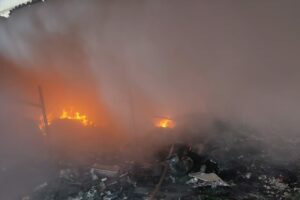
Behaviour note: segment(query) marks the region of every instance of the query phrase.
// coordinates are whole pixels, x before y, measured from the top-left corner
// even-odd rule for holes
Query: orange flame
[[[73,110],[72,110],[69,112],[64,109],[63,110],[60,116],[59,115],[59,119],[78,120],[77,121],[81,122],[84,126],[93,125],[94,123],[92,121],[88,120],[87,116],[78,112],[73,112]]]
[[[161,128],[174,128],[175,124],[174,121],[168,118],[160,118],[156,120],[155,125],[156,127]]]
[[[95,125],[93,121],[89,120],[86,115],[82,114],[79,112],[74,112],[72,108],[69,112],[65,109],[63,109],[60,115],[57,116],[59,117],[54,117],[53,114],[48,114],[47,116],[48,126],[52,124],[54,120],[60,120],[58,119],[65,120],[74,120],[80,122],[82,125],[87,126],[93,126]],[[43,131],[45,130],[45,125],[44,123],[43,116],[40,116],[39,121],[39,129]]]

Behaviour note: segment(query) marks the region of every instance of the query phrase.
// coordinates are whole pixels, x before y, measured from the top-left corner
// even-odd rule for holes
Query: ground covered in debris
[[[293,200],[300,199],[300,167],[299,160],[293,159],[277,160],[275,155],[281,153],[273,151],[271,147],[265,148],[265,143],[249,131],[235,131],[221,123],[217,125],[218,130],[217,139],[211,139],[205,142],[197,140],[185,143],[175,143],[167,145],[154,154],[156,159],[148,162],[141,162],[130,160],[113,163],[101,163],[101,159],[91,165],[79,166],[68,163],[59,164],[56,177],[34,188],[32,194],[25,196],[22,200],[113,200],[128,199],[137,200],[142,199],[185,200],[251,200],[286,199]],[[292,143],[288,151],[293,152],[293,148],[297,149],[297,143]],[[198,150],[201,145],[201,151]]]

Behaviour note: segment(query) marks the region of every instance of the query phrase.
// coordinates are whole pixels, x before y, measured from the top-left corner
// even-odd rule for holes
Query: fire
[[[45,130],[45,126],[43,117],[42,114],[39,118],[39,125],[38,126],[40,130],[42,130],[45,135],[46,133],[44,131]],[[48,114],[47,116],[48,126],[52,124],[53,119],[53,115],[52,114]]]
[[[79,112],[73,112],[73,110],[72,110],[69,112],[66,110],[64,108],[60,116],[59,115],[59,119],[62,119],[75,120],[83,124],[84,126],[93,125],[94,123],[88,119],[86,115],[82,114]]]
[[[89,120],[87,116],[86,115],[79,112],[78,111],[74,112],[72,108],[68,111],[67,109],[63,109],[61,113],[55,117],[54,118],[53,114],[48,114],[47,116],[48,126],[52,124],[54,122],[52,121],[61,120],[72,120],[76,121],[80,123],[84,126],[93,126],[95,125],[93,121]],[[40,116],[39,121],[39,129],[43,131],[45,130],[45,126],[43,116]]]
[[[155,126],[159,128],[174,128],[175,125],[173,120],[172,120],[168,118],[160,118],[155,122]]]

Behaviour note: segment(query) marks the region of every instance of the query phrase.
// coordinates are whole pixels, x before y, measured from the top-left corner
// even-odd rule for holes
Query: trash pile
[[[141,163],[129,162],[116,165],[105,165],[97,163],[89,167],[77,168],[66,168],[60,169],[58,178],[50,182],[43,183],[35,188],[33,194],[22,199],[26,199],[39,200],[60,200],[64,199],[69,200],[92,200],[135,199],[190,199],[197,195],[193,189],[201,187],[228,187],[229,185],[220,178],[215,172],[217,172],[217,164],[211,160],[207,159],[192,152],[189,146],[181,144],[175,144],[169,147],[168,156],[163,160],[158,160],[153,163]],[[192,172],[194,169],[201,170],[197,172]],[[162,151],[160,156],[166,152]]]
[[[291,200],[300,199],[300,166],[296,163],[274,163],[269,160],[267,152],[260,145],[260,141],[255,141],[244,135],[239,137],[236,135],[232,139],[226,132],[222,135],[219,135],[220,140],[211,142],[206,144],[206,149],[199,153],[195,150],[195,144],[173,144],[168,146],[157,153],[156,160],[148,163],[140,163],[133,161],[107,165],[99,163],[83,167],[61,166],[57,177],[36,187],[30,195],[23,198],[23,200],[140,200],[152,199],[171,200],[247,200],[289,199]],[[230,139],[230,145],[227,144]]]

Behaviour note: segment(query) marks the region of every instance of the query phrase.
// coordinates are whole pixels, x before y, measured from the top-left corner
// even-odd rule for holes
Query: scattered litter
[[[104,175],[108,177],[113,177],[118,175],[120,171],[120,167],[116,165],[108,165],[98,164],[94,164],[92,170],[96,173],[102,175]]]
[[[245,178],[248,179],[250,179],[252,175],[253,174],[249,172],[245,174]]]
[[[91,173],[92,180],[98,180],[99,179],[97,175],[95,173],[95,169],[93,168],[90,169],[90,175]]]
[[[66,169],[61,169],[59,175],[60,178],[63,179],[73,182],[75,177],[79,176],[78,175],[78,172],[76,170],[72,169],[68,169],[70,168]]]
[[[46,182],[43,183],[34,188],[34,191],[37,191],[42,189],[46,187],[47,185],[48,187],[48,183]]]
[[[213,188],[217,187],[218,186],[222,186],[227,187],[230,185],[228,184],[222,180],[219,176],[214,173],[203,173],[199,172],[201,173],[190,173],[189,176],[192,177],[192,180],[187,182],[189,184],[193,184],[193,187],[199,187],[210,186]]]
[[[251,148],[251,154],[248,153],[249,149],[243,150],[246,146],[240,141],[247,141],[243,139],[237,139],[234,148],[239,147],[240,151],[233,150],[228,146],[208,151],[203,146],[203,155],[196,153],[190,145],[172,145],[172,151],[168,149],[164,149],[162,155],[152,162],[147,162],[139,163],[133,160],[123,161],[110,165],[99,164],[99,158],[96,164],[82,167],[67,165],[58,171],[59,175],[57,179],[42,184],[35,189],[33,193],[23,200],[52,200],[56,199],[77,200],[144,200],[148,199],[173,200],[205,200],[209,199],[224,200],[241,200],[248,199],[259,200],[263,199],[292,200],[300,199],[300,191],[300,175],[299,170],[284,171],[277,166],[273,166],[269,163],[265,162],[265,156],[254,155],[256,157],[251,157],[253,150]],[[215,145],[207,144],[210,147]]]

